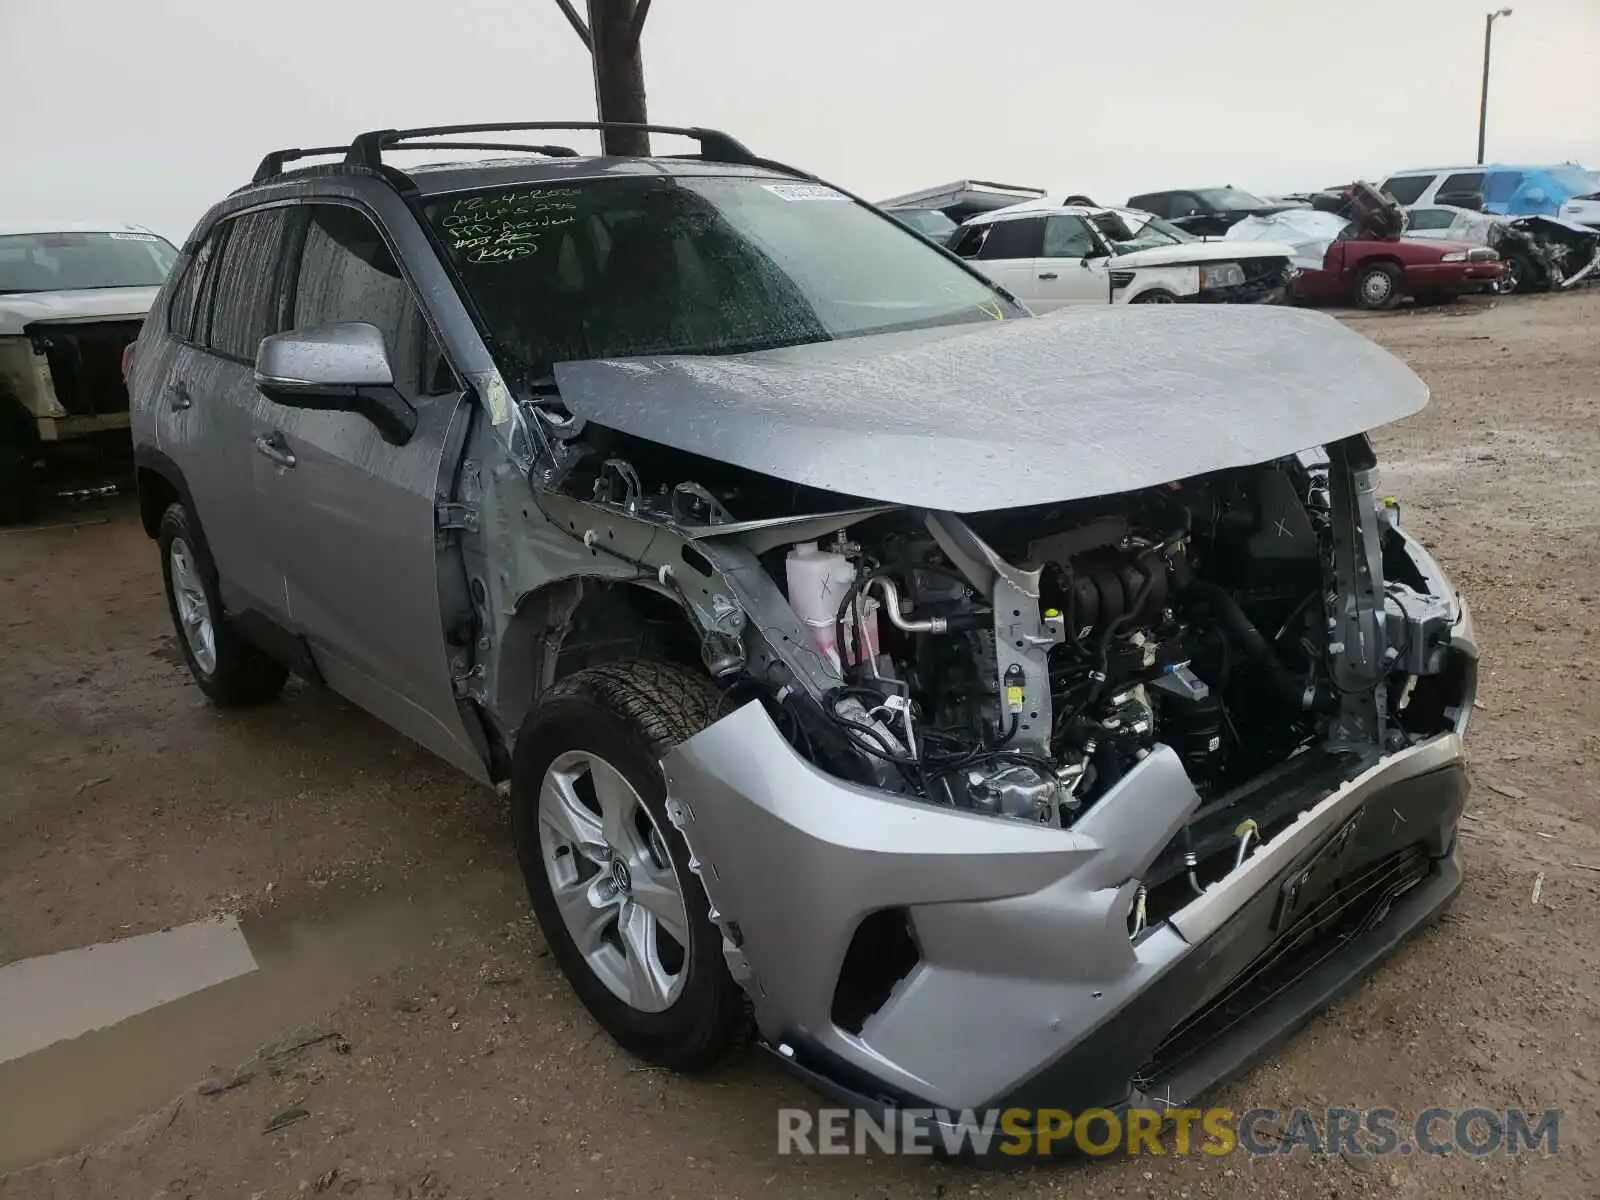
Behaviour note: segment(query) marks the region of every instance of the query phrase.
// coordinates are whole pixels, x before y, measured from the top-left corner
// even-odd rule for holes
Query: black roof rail
[[[251,180],[251,184],[259,184],[281,175],[285,164],[305,158],[337,155],[350,156],[352,148],[346,145],[328,147],[294,148],[271,151],[263,157]],[[414,142],[407,137],[407,145],[401,148],[409,150],[430,149],[503,150],[538,154],[550,157],[576,157],[577,151],[569,147],[554,145],[529,145],[500,142]]]
[[[251,183],[262,183],[281,174],[285,163],[309,157],[342,154],[347,152],[347,146],[332,147],[293,148],[271,151],[263,157],[252,178]]]
[[[624,130],[677,135],[697,140],[700,144],[702,159],[757,166],[762,161],[734,137],[723,132],[704,128],[621,122],[588,121],[584,122],[522,122],[475,124],[371,131],[359,134],[349,147],[345,162],[377,171],[383,167],[382,154],[384,150],[406,148],[402,143],[461,134],[564,130]],[[463,144],[430,143],[431,148],[453,148]],[[462,148],[481,148],[466,143]]]
[[[432,149],[449,150],[498,150],[531,153],[549,157],[578,157],[578,151],[570,147],[550,144],[538,145],[498,142],[409,142],[405,145],[396,148],[406,150]]]

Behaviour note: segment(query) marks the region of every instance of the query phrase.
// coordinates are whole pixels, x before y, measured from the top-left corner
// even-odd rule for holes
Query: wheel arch
[[[152,540],[158,537],[163,514],[172,503],[182,503],[187,511],[191,531],[199,543],[202,554],[202,568],[211,574],[214,582],[215,568],[201,517],[182,471],[170,457],[151,447],[135,448],[135,471],[141,526]]]
[[[492,669],[494,717],[500,728],[513,736],[536,699],[559,681],[586,668],[612,662],[644,658],[671,663],[704,673],[698,630],[675,594],[647,580],[619,580],[586,574],[551,582],[522,595],[502,633]]]
[[[1378,253],[1364,256],[1351,269],[1353,274],[1358,274],[1376,265],[1385,265],[1393,268],[1399,272],[1403,281],[1405,277],[1405,265],[1399,258],[1392,255]]]

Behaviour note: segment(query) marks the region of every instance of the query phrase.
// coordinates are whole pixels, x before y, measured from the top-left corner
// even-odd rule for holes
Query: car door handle
[[[175,412],[186,410],[192,407],[192,398],[186,386],[180,382],[170,385],[167,393],[169,409]]]
[[[257,436],[254,440],[254,447],[259,454],[280,466],[287,468],[294,468],[298,462],[283,434],[277,431]]]
[[[1054,280],[1058,278],[1057,272],[1047,272],[1038,274],[1038,278],[1042,280]]]

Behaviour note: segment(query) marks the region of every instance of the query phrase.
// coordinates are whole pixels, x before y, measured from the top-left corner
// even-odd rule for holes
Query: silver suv
[[[1378,492],[1367,430],[1421,409],[1427,388],[1391,355],[1322,314],[1259,306],[1106,307],[1035,319],[964,263],[853,196],[700,129],[697,155],[586,159],[554,145],[509,159],[401,170],[391,160],[408,147],[569,126],[539,124],[372,132],[337,150],[279,151],[197,225],[134,356],[134,427],[145,528],[158,543],[179,643],[199,687],[225,706],[272,700],[291,671],[329,686],[512,800],[517,854],[543,931],[578,995],[616,1040],[653,1063],[700,1069],[747,1027],[793,1071],[854,1103],[943,1109],[1184,1103],[1314,1010],[1449,901],[1459,884],[1454,832],[1467,792],[1460,745],[1475,690],[1477,656],[1468,609]],[[291,160],[332,153],[342,162],[284,171]]]

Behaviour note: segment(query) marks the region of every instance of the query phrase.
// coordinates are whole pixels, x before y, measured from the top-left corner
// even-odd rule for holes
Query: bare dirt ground
[[[1408,360],[1434,388],[1430,407],[1379,436],[1386,488],[1472,601],[1485,654],[1482,705],[1469,738],[1475,787],[1463,831],[1467,884],[1454,909],[1313,1025],[1215,1097],[1229,1107],[1319,1105],[1561,1108],[1559,1157],[1469,1158],[1152,1157],[1072,1163],[1001,1173],[914,1159],[779,1157],[775,1109],[818,1102],[752,1050],[707,1079],[686,1080],[642,1069],[600,1034],[565,986],[527,915],[502,802],[330,695],[299,687],[265,710],[227,715],[208,706],[177,664],[155,556],[129,503],[57,517],[100,524],[0,533],[0,963],[239,912],[262,969],[113,1027],[0,1065],[0,1180],[5,1197],[468,1197],[537,1195],[898,1197],[1149,1196],[1594,1196],[1600,1193],[1596,1111],[1600,1111],[1600,784],[1600,638],[1600,292],[1351,318],[1352,325]]]

